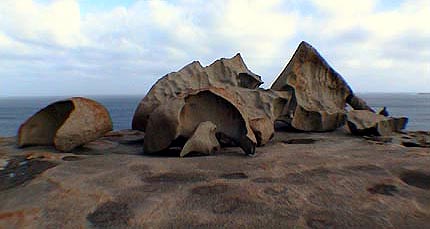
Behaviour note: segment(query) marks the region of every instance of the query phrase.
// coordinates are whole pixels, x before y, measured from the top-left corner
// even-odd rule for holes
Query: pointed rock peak
[[[313,48],[313,46],[309,44],[309,43],[305,41],[301,41],[298,47],[300,48],[301,47]]]
[[[272,85],[270,89],[282,91],[291,91],[294,95],[297,104],[292,122],[293,127],[300,130],[311,131],[322,131],[333,130],[343,124],[344,116],[344,109],[347,98],[352,94],[352,91],[341,75],[337,73],[311,45],[303,41],[299,46],[285,68]]]
[[[194,61],[185,66],[181,69],[180,68],[179,72],[184,73],[188,73],[199,72],[203,70],[203,67],[199,61]]]

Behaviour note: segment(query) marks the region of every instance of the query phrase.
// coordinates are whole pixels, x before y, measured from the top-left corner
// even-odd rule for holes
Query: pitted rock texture
[[[407,122],[407,118],[397,118],[389,117],[371,112],[367,110],[352,110],[348,112],[347,119],[347,123],[350,130],[352,134],[358,135],[377,136],[389,136],[393,135],[393,132],[399,132],[405,128]]]
[[[197,153],[209,155],[215,152],[220,150],[220,145],[216,137],[216,125],[209,121],[206,121],[199,124],[196,128],[192,136],[188,139],[183,148],[180,154],[181,158],[192,152]]]
[[[251,72],[246,66],[239,53],[231,59],[222,58],[218,60],[206,67],[202,67],[200,63],[196,61],[189,64],[177,72],[170,73],[160,79],[153,85],[151,89],[138,106],[135,112],[132,123],[133,129],[145,131],[149,117],[154,110],[168,100],[186,93],[190,90],[200,90],[213,87],[224,88],[238,87],[256,89],[262,82],[261,77]]]
[[[191,137],[198,125],[202,122],[209,121],[216,125],[217,134],[222,134],[244,150],[248,154],[254,154],[257,141],[248,121],[246,114],[240,107],[234,105],[231,94],[227,90],[211,88],[213,89],[190,92],[183,97],[173,98],[157,108],[150,116],[145,137],[144,148],[144,153],[154,153],[168,149],[175,140],[181,137],[187,139]]]
[[[228,100],[236,109],[241,110],[247,116],[248,122],[256,138],[258,146],[264,145],[273,137],[274,131],[273,124],[280,117],[288,117],[288,112],[285,107],[292,95],[288,92],[276,92],[272,90],[266,90],[257,88],[262,82],[259,76],[248,70],[239,54],[230,59],[221,59],[206,67],[202,67],[199,62],[193,62],[180,70],[180,71],[168,74],[156,82],[151,89],[138,106],[134,114],[132,125],[134,129],[147,131],[151,115],[156,112],[160,112],[159,107],[164,107],[160,109],[171,109],[164,106],[172,101],[169,101],[183,98],[197,91],[210,90],[223,91],[217,94]],[[211,109],[211,104],[204,104]],[[174,136],[169,135],[169,139]]]
[[[18,139],[17,144],[21,147],[31,145],[54,145],[58,150],[65,151],[71,151],[76,147],[99,138],[112,129],[112,122],[109,114],[105,107],[97,102],[86,98],[78,97],[74,97],[66,100],[59,101],[49,105],[38,112],[21,125],[18,131]]]
[[[392,143],[378,143],[353,136],[342,130],[324,133],[298,133],[276,132],[272,141],[259,149],[256,157],[245,157],[239,148],[223,148],[212,156],[183,158],[147,155],[134,155],[134,151],[142,150],[140,145],[121,143],[116,148],[101,151],[103,155],[80,148],[74,149],[74,154],[60,152],[51,147],[32,147],[17,149],[13,138],[1,139],[0,158],[6,162],[6,169],[1,170],[0,183],[8,189],[0,189],[0,228],[217,228],[221,227],[234,228],[426,228],[430,219],[430,185],[429,178],[430,148],[407,147]],[[8,178],[10,174],[24,172],[25,183]],[[311,144],[302,144],[305,139],[310,139]],[[62,160],[67,157],[80,159]]]
[[[294,101],[289,109],[292,109],[292,116],[291,124],[295,129],[306,131],[328,131],[333,130],[343,125],[345,121],[345,107],[347,98],[352,96],[353,92],[341,75],[336,72],[323,58],[318,51],[306,42],[302,42],[285,68],[273,83],[270,89],[282,91],[290,91],[293,95]]]

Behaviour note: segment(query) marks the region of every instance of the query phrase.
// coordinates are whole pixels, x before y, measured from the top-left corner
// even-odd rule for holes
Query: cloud
[[[33,1],[29,0],[2,0],[0,6],[0,95],[61,94],[144,94],[158,78],[169,72],[177,70],[192,60],[200,60],[205,65],[221,57],[229,57],[241,52],[249,68],[262,76],[268,86],[285,65],[302,39],[312,43],[357,91],[415,91],[428,90],[425,85],[430,85],[430,30],[426,23],[430,18],[430,1],[405,0],[388,8],[382,7],[385,0],[344,1],[340,0],[326,1],[313,0],[297,1],[265,0],[209,1],[188,0],[166,1],[136,1],[132,4],[83,13],[78,0]],[[37,85],[37,90],[31,85]]]

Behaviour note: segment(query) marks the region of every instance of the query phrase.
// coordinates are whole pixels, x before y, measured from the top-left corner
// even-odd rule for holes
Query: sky
[[[156,1],[138,0],[0,0],[0,96],[36,96],[65,95],[75,96],[94,95],[144,95],[159,78],[170,72],[176,71],[194,60],[198,60],[204,65],[208,65],[217,59],[241,54],[249,69],[262,77],[265,87],[269,87],[289,61],[299,43],[304,40],[313,45],[321,54],[346,80],[356,92],[430,92],[430,1],[424,0],[230,0],[203,1],[195,0]]]

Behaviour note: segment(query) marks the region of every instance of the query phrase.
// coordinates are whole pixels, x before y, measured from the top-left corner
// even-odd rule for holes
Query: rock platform
[[[273,140],[266,145],[258,148],[255,157],[246,157],[238,147],[228,147],[210,156],[196,156],[179,158],[180,149],[149,156],[142,154],[142,138],[137,131],[127,131],[111,132],[104,138],[75,149],[69,153],[63,153],[52,147],[41,146],[18,149],[15,138],[0,138],[0,228],[217,228],[221,227],[236,228],[427,228],[430,218],[430,148],[408,147],[399,144],[355,137],[342,128],[332,132],[322,133],[276,132]]]

